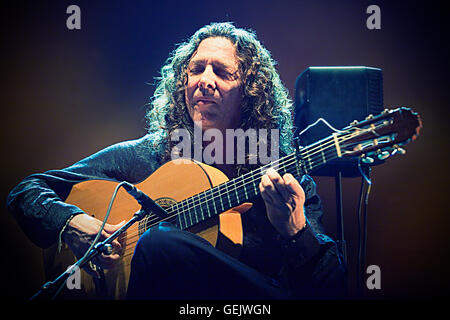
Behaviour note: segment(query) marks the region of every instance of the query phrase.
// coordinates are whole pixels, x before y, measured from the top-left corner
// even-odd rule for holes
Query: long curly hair
[[[247,30],[235,27],[230,21],[220,23],[212,23],[201,28],[185,42],[178,44],[167,60],[161,71],[161,75],[157,80],[156,88],[146,116],[149,134],[153,135],[155,143],[163,147],[162,158],[163,162],[170,160],[170,154],[174,143],[170,139],[171,133],[180,128],[187,129],[193,137],[194,124],[188,113],[185,98],[185,90],[187,83],[187,71],[190,60],[203,40],[212,37],[223,37],[229,39],[236,48],[239,66],[239,72],[243,86],[241,127],[244,131],[250,128],[257,129],[279,129],[279,145],[281,154],[288,154],[292,152],[292,103],[275,67],[277,62],[272,59],[270,52],[264,48],[252,30]],[[270,135],[267,142],[270,151]],[[252,166],[244,165],[248,170]]]

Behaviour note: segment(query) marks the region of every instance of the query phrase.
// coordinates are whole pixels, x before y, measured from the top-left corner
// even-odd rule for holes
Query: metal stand
[[[88,254],[84,256],[79,260],[70,268],[64,272],[53,281],[50,281],[44,284],[41,288],[35,295],[30,298],[30,300],[45,299],[49,299],[54,298],[54,296],[58,294],[59,290],[64,284],[74,271],[74,267],[82,268],[84,266],[96,256],[101,253],[110,254],[112,250],[111,243],[123,233],[131,226],[136,222],[140,220],[145,217],[148,213],[143,210],[138,210],[129,221],[115,232],[109,237],[102,242],[97,243],[94,247]]]
[[[337,228],[337,241],[338,247],[343,257],[345,267],[347,267],[347,252],[344,229],[343,205],[342,200],[342,170],[337,170],[335,177],[336,201],[336,206]]]

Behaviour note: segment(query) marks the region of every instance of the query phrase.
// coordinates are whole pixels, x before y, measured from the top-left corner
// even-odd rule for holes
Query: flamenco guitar
[[[297,177],[310,173],[317,168],[336,158],[361,156],[364,160],[376,156],[383,159],[398,152],[405,153],[401,146],[413,140],[418,136],[421,125],[420,117],[410,109],[402,107],[394,110],[386,110],[378,116],[370,116],[361,122],[354,122],[349,126],[307,147],[298,147],[295,152],[267,165],[231,180],[218,169],[196,161],[187,159],[179,159],[168,162],[136,186],[153,199],[169,213],[169,217],[162,219],[152,213],[128,229],[122,241],[124,243],[120,261],[115,268],[102,272],[103,278],[95,283],[85,271],[81,271],[81,290],[69,290],[65,287],[60,294],[60,298],[86,298],[90,297],[119,299],[125,297],[130,271],[130,265],[135,246],[139,238],[146,230],[164,220],[170,222],[179,228],[196,233],[218,248],[233,256],[238,256],[243,240],[241,217],[251,206],[250,200],[259,194],[258,186],[262,176],[269,167],[273,167],[281,174],[290,173]],[[102,180],[91,180],[75,184],[65,202],[75,205],[100,220],[104,219],[111,196],[118,182]],[[47,279],[53,279],[75,262],[75,257],[66,246],[59,253],[56,247],[44,250],[44,267]],[[125,190],[120,189],[112,207],[108,223],[113,224],[129,219],[141,207]]]

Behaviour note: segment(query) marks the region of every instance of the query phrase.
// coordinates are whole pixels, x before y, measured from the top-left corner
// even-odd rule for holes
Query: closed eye
[[[205,68],[203,68],[205,67],[197,64],[189,68],[188,72],[191,74],[199,74],[203,72]]]
[[[218,77],[223,79],[226,80],[233,80],[237,79],[237,72],[231,72],[225,67],[221,65],[223,64],[219,64],[217,65],[213,65],[213,71]],[[194,75],[198,75],[204,72],[205,70],[205,66],[200,62],[193,62],[191,66],[190,66],[188,70],[189,74]]]
[[[222,68],[214,68],[214,73],[218,76],[223,79],[229,80],[233,80],[233,73],[229,72],[226,70]]]

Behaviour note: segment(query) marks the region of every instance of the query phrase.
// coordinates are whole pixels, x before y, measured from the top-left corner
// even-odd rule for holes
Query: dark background
[[[389,107],[408,106],[421,114],[424,127],[418,140],[408,145],[406,156],[397,156],[372,170],[373,185],[368,213],[367,265],[375,264],[381,268],[381,290],[364,291],[364,298],[397,299],[424,299],[445,297],[449,286],[449,211],[447,206],[449,177],[448,170],[449,159],[447,130],[449,88],[447,78],[449,73],[447,20],[448,14],[440,2],[388,1],[192,1],[73,1],[11,1],[1,4],[1,48],[1,108],[3,124],[1,128],[2,172],[0,191],[2,206],[1,225],[2,263],[1,294],[8,298],[25,299],[32,295],[44,281],[42,273],[41,251],[28,241],[5,208],[4,202],[11,188],[31,173],[65,167],[113,143],[142,136],[145,132],[144,113],[154,89],[152,84],[174,44],[186,39],[201,26],[216,21],[234,21],[237,26],[254,29],[263,43],[273,54],[283,81],[293,97],[295,78],[309,66],[366,66],[382,68],[384,81],[384,104]],[[355,291],[355,272],[357,241],[357,208],[360,178],[347,178],[343,180],[345,228],[349,255],[350,286],[352,298],[360,298]],[[318,188],[324,203],[324,222],[329,234],[336,238],[334,178],[317,177]],[[81,9],[81,30],[69,31],[66,27],[66,7],[76,3]],[[367,30],[366,25],[366,7],[375,3],[381,8],[381,30]]]

